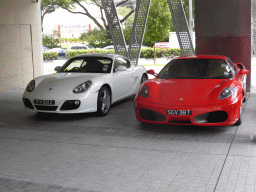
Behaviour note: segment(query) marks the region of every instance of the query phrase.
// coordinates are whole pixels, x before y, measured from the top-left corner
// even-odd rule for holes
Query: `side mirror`
[[[249,70],[243,69],[241,69],[237,74],[237,76],[244,75],[249,73]]]
[[[157,74],[152,68],[151,70],[147,70],[146,73],[150,74],[156,77],[157,75]]]
[[[57,72],[61,69],[61,66],[57,66],[53,69]]]
[[[126,71],[128,69],[124,66],[120,65],[115,69],[116,73],[118,71]]]
[[[238,68],[241,69],[245,69],[244,65],[240,63],[235,63]]]

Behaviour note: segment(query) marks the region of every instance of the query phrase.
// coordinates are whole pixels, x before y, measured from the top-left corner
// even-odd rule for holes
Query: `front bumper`
[[[97,101],[98,93],[93,92],[89,92],[84,94],[62,94],[64,95],[58,94],[60,95],[52,94],[42,96],[39,94],[29,93],[25,91],[22,98],[26,109],[35,111],[39,112],[52,113],[77,113],[96,112],[97,110]],[[34,101],[35,99],[40,100],[54,100],[54,105],[44,104],[35,104]]]
[[[241,98],[237,98],[230,102],[215,105],[187,106],[173,106],[164,105],[153,103],[148,102],[137,99],[135,101],[135,111],[137,120],[141,122],[159,124],[166,124],[187,125],[210,126],[226,126],[235,124],[238,119],[239,119],[240,113],[241,102]],[[193,115],[168,115],[166,110],[191,110]]]

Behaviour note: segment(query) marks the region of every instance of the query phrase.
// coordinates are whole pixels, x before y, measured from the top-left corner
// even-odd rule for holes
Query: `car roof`
[[[220,59],[225,60],[229,58],[225,56],[215,55],[194,55],[190,56],[182,56],[175,59]]]
[[[72,58],[83,57],[105,57],[113,59],[119,56],[123,57],[127,59],[126,57],[118,54],[114,54],[104,53],[86,53],[88,54],[83,54],[75,56]]]

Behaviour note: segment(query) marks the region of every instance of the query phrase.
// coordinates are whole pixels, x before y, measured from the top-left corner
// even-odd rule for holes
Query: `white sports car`
[[[138,92],[141,83],[148,79],[145,67],[141,66],[133,66],[131,62],[126,58],[120,55],[112,54],[86,54],[72,57],[61,67],[59,66],[54,69],[58,72],[52,74],[40,76],[34,79],[29,82],[23,95],[23,102],[26,108],[39,112],[56,113],[73,113],[96,112],[100,115],[107,115],[110,109],[111,104],[128,97],[134,95]]]

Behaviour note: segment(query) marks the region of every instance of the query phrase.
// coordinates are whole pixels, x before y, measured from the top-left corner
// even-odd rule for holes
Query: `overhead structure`
[[[251,0],[251,55],[256,55],[256,0]]]
[[[183,55],[195,55],[195,53],[192,42],[188,27],[188,26],[184,10],[181,0],[167,0],[169,5],[170,10],[177,35],[178,41],[180,45],[181,53]]]
[[[134,65],[137,65],[139,56],[140,56],[141,47],[143,40],[145,30],[148,16],[149,11],[150,3],[151,0],[138,0],[136,1],[136,5],[135,16],[133,26],[131,37],[128,52],[128,56]]]
[[[136,0],[136,6],[135,15],[131,37],[128,52],[127,51],[126,45],[123,33],[117,13],[115,3],[114,5],[114,0],[101,0],[104,8],[106,17],[108,22],[112,38],[115,50],[115,53],[126,56],[131,60],[134,65],[137,65],[140,53],[147,21],[149,10],[151,0]],[[181,0],[167,0],[169,5],[177,35],[180,46],[182,56],[183,55],[194,55],[195,53],[190,35],[186,18]]]
[[[107,19],[111,34],[115,50],[116,54],[121,54],[119,55],[127,56],[127,51],[123,33],[120,23],[117,13],[115,3],[114,5],[114,0],[101,0],[104,8],[105,14]]]

